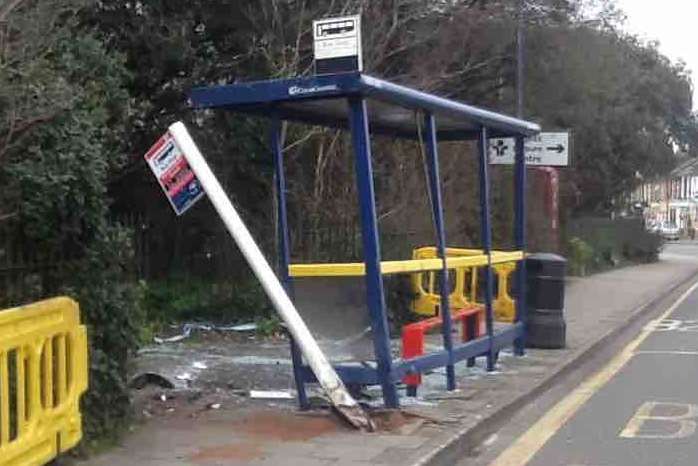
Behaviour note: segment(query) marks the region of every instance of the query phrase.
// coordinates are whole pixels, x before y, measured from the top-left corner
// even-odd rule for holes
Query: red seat
[[[424,347],[425,333],[429,330],[442,326],[442,317],[437,315],[437,316],[404,326],[402,330],[402,359],[406,360],[418,357],[424,355]],[[462,326],[462,331],[461,338],[464,343],[484,335],[485,331],[484,307],[480,305],[473,305],[468,307],[452,311],[451,315],[453,323],[460,322]],[[402,380],[413,392],[421,383],[421,373],[405,375]]]

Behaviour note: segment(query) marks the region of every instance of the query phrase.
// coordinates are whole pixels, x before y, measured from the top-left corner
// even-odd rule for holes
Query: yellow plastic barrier
[[[86,328],[80,324],[78,304],[69,298],[61,297],[21,307],[0,311],[0,466],[10,466],[43,465],[76,445],[82,437],[81,414],[79,408],[79,398],[87,389],[88,363]]]
[[[446,248],[447,260],[454,256],[477,257],[479,260],[477,264],[455,268],[455,286],[449,297],[449,303],[452,308],[461,308],[476,301],[468,298],[466,286],[467,278],[471,278],[470,289],[471,293],[476,293],[476,274],[477,266],[487,265],[487,256],[480,250],[458,250],[458,255],[453,248]],[[413,273],[411,278],[413,291],[415,295],[413,302],[413,311],[418,314],[432,316],[436,314],[436,310],[440,303],[440,293],[437,283],[437,270],[432,271]],[[439,262],[437,250],[433,247],[416,248],[413,252],[413,259],[435,259]],[[471,282],[474,277],[475,283]]]
[[[416,296],[413,302],[413,311],[422,315],[434,316],[440,301],[440,294],[436,284],[438,273],[444,267],[435,247],[422,247],[414,250],[412,260],[381,261],[381,273],[386,274],[411,273],[412,290]],[[447,248],[447,268],[455,273],[455,286],[450,296],[450,304],[452,308],[460,308],[477,303],[477,273],[479,268],[488,264],[488,257],[481,250],[473,249]],[[513,322],[515,317],[515,302],[509,293],[509,285],[510,277],[516,267],[516,262],[524,259],[524,253],[520,251],[492,251],[491,261],[498,283],[498,293],[493,302],[494,315],[498,321]],[[289,267],[289,272],[292,277],[340,277],[365,275],[365,263],[316,263],[314,264],[294,264]]]
[[[455,271],[455,285],[452,292],[449,296],[449,303],[452,308],[462,308],[469,304],[478,303],[477,296],[478,268],[487,265],[487,257],[482,250],[472,249],[446,248],[447,262],[456,266],[448,268]],[[515,317],[515,302],[509,293],[509,283],[511,275],[516,270],[516,262],[523,259],[523,252],[512,252],[492,251],[492,258],[493,270],[498,280],[498,292],[493,302],[494,315],[496,320],[504,322],[513,322]],[[412,273],[412,288],[416,296],[413,302],[413,311],[418,314],[432,316],[436,314],[437,307],[440,303],[440,294],[436,284],[436,271]],[[424,247],[413,250],[413,259],[424,260],[438,258],[437,249],[433,247]],[[478,258],[478,263],[459,263],[452,260],[455,257]]]
[[[516,305],[515,301],[511,296],[509,292],[509,285],[510,277],[516,269],[516,263],[507,263],[497,264],[492,267],[498,281],[498,292],[493,302],[493,306],[494,316],[496,320],[510,323],[514,321],[516,313]]]

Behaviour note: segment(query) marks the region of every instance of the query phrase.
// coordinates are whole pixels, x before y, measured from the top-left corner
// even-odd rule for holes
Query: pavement
[[[293,400],[257,400],[246,396],[249,388],[291,389],[290,366],[285,342],[253,341],[214,345],[200,343],[167,345],[143,351],[140,364],[153,370],[170,368],[180,386],[172,390],[149,387],[137,393],[145,420],[110,451],[80,463],[91,466],[132,464],[153,466],[158,465],[400,465],[453,464],[481,442],[490,425],[508,418],[549,388],[565,373],[571,370],[660,299],[698,275],[698,243],[680,243],[667,246],[658,263],[623,268],[585,278],[570,278],[566,292],[566,316],[568,327],[568,347],[562,350],[530,350],[521,358],[503,352],[495,372],[484,372],[481,360],[474,369],[458,365],[458,391],[445,392],[445,375],[439,371],[425,376],[425,388],[419,398],[403,405],[399,412],[375,412],[380,428],[376,433],[360,433],[345,427],[329,410],[317,409],[305,414],[297,411]],[[376,391],[368,391],[366,401],[374,405],[382,403]],[[575,464],[550,462],[541,464]]]
[[[693,466],[698,456],[698,439],[696,433],[698,412],[698,283],[689,287],[677,298],[663,315],[651,321],[604,367],[579,385],[547,412],[509,447],[492,465],[525,464],[530,466],[587,465],[647,466],[660,465]]]

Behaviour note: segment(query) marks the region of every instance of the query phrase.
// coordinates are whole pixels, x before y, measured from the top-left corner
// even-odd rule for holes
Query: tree
[[[175,223],[153,182],[143,177],[133,190],[133,173],[146,177],[140,156],[168,123],[175,119],[187,120],[195,127],[203,148],[262,238],[273,223],[271,204],[271,173],[263,121],[221,114],[201,113],[195,117],[186,107],[186,91],[196,85],[308,74],[312,71],[311,20],[319,17],[361,12],[364,20],[364,46],[367,71],[443,95],[509,113],[514,112],[514,42],[519,0],[451,1],[421,0],[343,1],[275,0],[264,2],[218,0],[210,2],[149,2],[141,5],[112,1],[100,2],[90,18],[111,45],[122,51],[134,76],[130,91],[137,104],[130,137],[133,168],[124,189],[114,185],[125,209],[134,204],[133,199],[154,199],[146,214],[165,230],[177,232],[175,245],[192,243],[220,242],[225,233],[207,219],[209,211],[203,210]],[[645,45],[618,31],[622,16],[612,0],[527,0],[526,20],[529,33],[527,77],[528,116],[549,128],[573,127],[578,158],[564,190],[582,193],[580,210],[598,210],[619,191],[631,186],[635,169],[659,173],[673,164],[673,145],[688,148],[696,125],[685,107],[692,87],[685,72]],[[302,238],[305,230],[316,230],[321,225],[355,224],[355,212],[345,204],[354,197],[349,144],[334,131],[290,126],[287,132],[287,166],[291,185],[292,223],[298,229],[292,236]],[[510,203],[509,193],[497,183],[494,198]],[[401,155],[388,151],[381,160],[399,166]],[[415,195],[424,193],[418,179],[404,183]],[[394,215],[410,207],[402,204],[384,209]],[[381,193],[381,199],[396,198],[400,192]],[[178,256],[171,251],[162,256]],[[649,93],[653,99],[639,97]]]
[[[549,128],[570,128],[574,131],[575,153],[572,169],[575,174],[567,178],[582,195],[580,208],[589,211],[603,211],[612,198],[631,189],[637,181],[635,175],[638,171],[646,176],[658,176],[671,170],[676,162],[676,148],[686,151],[695,146],[696,125],[691,110],[692,83],[683,65],[672,63],[658,52],[653,44],[645,44],[619,31],[579,26],[568,30],[540,29],[532,30],[529,41],[531,61],[528,67],[528,98],[531,116]]]
[[[123,120],[128,111],[129,98],[124,86],[128,76],[121,56],[108,52],[98,38],[81,27],[78,20],[83,2],[65,0],[50,2],[24,0],[12,2],[1,10],[8,21],[0,72],[0,179],[3,185],[0,198],[4,211],[3,227],[12,227],[20,240],[13,255],[33,258],[36,262],[56,265],[42,268],[39,285],[23,297],[23,301],[67,293],[81,304],[81,317],[88,327],[90,347],[90,390],[83,400],[87,438],[110,432],[128,416],[129,396],[125,386],[128,360],[138,341],[137,323],[138,311],[134,285],[129,273],[133,257],[127,230],[109,221],[108,179],[122,164],[124,157],[122,144]]]

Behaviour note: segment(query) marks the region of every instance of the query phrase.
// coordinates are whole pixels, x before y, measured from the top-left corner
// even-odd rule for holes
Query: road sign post
[[[536,168],[536,172],[544,179],[545,190],[544,201],[546,217],[549,221],[549,226],[552,233],[552,243],[551,247],[555,250],[559,250],[559,175],[556,167],[565,167],[570,165],[570,134],[566,131],[561,132],[545,132],[525,140],[524,150],[527,166]],[[490,140],[489,159],[491,165],[513,165],[515,157],[515,140],[511,138],[494,138]]]

